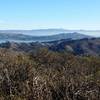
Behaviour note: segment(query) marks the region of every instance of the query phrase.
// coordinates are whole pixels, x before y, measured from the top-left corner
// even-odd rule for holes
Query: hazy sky
[[[100,30],[100,0],[0,0],[0,29],[31,29],[48,28],[57,28],[74,29],[79,29]]]

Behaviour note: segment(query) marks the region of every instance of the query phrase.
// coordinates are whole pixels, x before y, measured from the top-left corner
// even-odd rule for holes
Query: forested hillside
[[[0,49],[0,100],[100,100],[100,57],[84,56],[76,56],[72,54],[65,52],[56,52],[50,51],[46,48],[43,48],[38,50],[34,53],[27,53],[10,50],[10,49],[9,49],[4,48]]]
[[[94,56],[100,56],[100,38],[93,38],[87,39],[89,38],[85,38],[83,39],[72,40],[70,39],[63,39],[54,41],[46,42],[27,42],[29,43],[23,42],[8,42],[0,43],[0,48],[4,48],[16,51],[24,52],[29,53],[29,52],[33,52],[37,51],[37,50],[42,48],[46,48],[52,51],[59,52],[64,52],[71,53],[75,55],[84,56],[85,54],[85,56],[89,55]]]

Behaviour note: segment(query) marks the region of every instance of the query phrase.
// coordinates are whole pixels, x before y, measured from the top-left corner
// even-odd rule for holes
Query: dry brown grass
[[[49,51],[46,49],[41,50],[34,54],[29,55],[12,51],[10,50],[9,50],[4,49],[0,50],[0,100],[100,100],[100,62],[100,58],[90,57],[76,57],[76,56],[64,53],[57,53]]]

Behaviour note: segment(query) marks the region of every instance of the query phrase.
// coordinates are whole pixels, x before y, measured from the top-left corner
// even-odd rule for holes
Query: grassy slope
[[[90,100],[100,100],[100,62],[100,58],[90,57],[77,57],[73,55],[64,53],[60,53],[48,51],[47,49],[42,49],[37,52],[38,53],[32,54],[25,54],[5,49],[0,49],[0,100]]]

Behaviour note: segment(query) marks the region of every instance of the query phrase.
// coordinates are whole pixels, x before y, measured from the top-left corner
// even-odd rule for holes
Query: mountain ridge
[[[21,34],[17,33],[18,34],[9,33],[0,33],[0,39],[3,40],[12,41],[16,40],[14,41],[19,40],[24,42],[25,40],[26,42],[29,41],[33,42],[36,41],[40,42],[51,41],[59,40],[64,39],[70,39],[68,38],[73,39],[77,39],[88,38],[92,38],[92,36],[82,34],[80,33],[75,32],[71,33],[60,33],[53,35],[39,36],[35,36],[23,34],[19,33]]]
[[[68,39],[68,40],[66,39],[54,41],[48,42],[36,42],[24,43],[12,42],[8,42],[2,43],[0,44],[0,48],[4,48],[9,49],[16,51],[27,52],[25,53],[32,52],[36,51],[42,48],[46,48],[52,51],[59,52],[64,52],[71,53],[75,55],[84,55],[82,56],[86,55],[99,56],[100,54],[100,38],[93,38],[87,39],[89,38],[83,38],[85,39],[72,40]]]
[[[100,35],[99,36],[100,30],[81,30],[83,29],[78,30],[74,30],[59,28],[49,28],[47,29],[40,29],[26,30],[0,30],[0,33],[11,33],[18,34],[16,33],[23,34],[30,35],[28,34],[35,36],[42,36],[40,35],[44,36],[48,34],[48,35],[52,35],[60,33],[71,33],[75,32],[87,35],[88,34],[95,37],[95,35],[96,33],[99,37]]]

